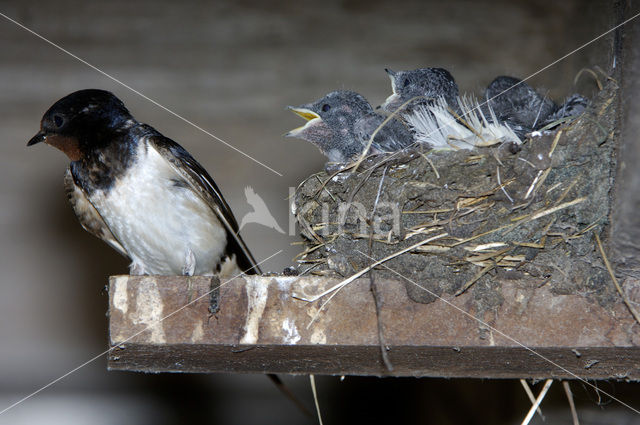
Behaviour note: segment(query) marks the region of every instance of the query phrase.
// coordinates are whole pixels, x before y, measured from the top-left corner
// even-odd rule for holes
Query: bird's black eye
[[[321,108],[323,112],[328,112],[331,108],[331,106],[327,104],[322,105],[322,108]]]
[[[63,116],[59,114],[54,114],[53,117],[53,121],[54,125],[58,128],[62,127],[65,121]]]
[[[409,84],[409,79],[404,79],[403,83],[403,87],[407,87]]]

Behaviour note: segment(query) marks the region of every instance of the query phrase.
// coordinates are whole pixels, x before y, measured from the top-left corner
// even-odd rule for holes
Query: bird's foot
[[[141,276],[147,274],[144,265],[135,261],[130,264],[129,269],[130,269],[129,274],[133,276]]]
[[[186,253],[185,257],[185,261],[183,266],[182,273],[185,276],[193,276],[195,272],[196,264],[196,259],[194,254],[192,250],[189,248]]]
[[[208,310],[210,314],[210,317],[216,314],[220,309],[219,305],[220,295],[220,285],[221,287],[220,279],[216,276],[211,276],[210,285],[209,301],[209,305]]]

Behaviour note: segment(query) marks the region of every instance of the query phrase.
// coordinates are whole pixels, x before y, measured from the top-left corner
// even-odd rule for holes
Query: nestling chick
[[[458,87],[452,75],[446,69],[440,68],[423,68],[409,71],[400,71],[396,72],[389,69],[385,69],[391,81],[392,93],[380,107],[389,113],[393,112],[406,102],[413,98],[418,97],[411,105],[418,105],[431,104],[436,100],[441,97],[453,108],[457,108]],[[412,106],[408,106],[407,111],[411,112]]]
[[[314,102],[296,107],[289,107],[293,112],[307,120],[305,125],[289,132],[287,136],[301,138],[310,142],[317,146],[324,155],[332,162],[345,163],[361,154],[367,145],[371,136],[378,126],[384,121],[385,117],[377,114],[366,99],[358,93],[351,91],[341,90],[331,92]],[[389,120],[376,135],[371,147],[371,152],[386,152],[398,150],[413,143],[412,136],[402,124],[394,120]]]

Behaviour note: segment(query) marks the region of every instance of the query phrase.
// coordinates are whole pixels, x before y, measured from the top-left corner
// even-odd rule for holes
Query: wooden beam
[[[622,27],[624,37],[619,37],[620,48],[614,50],[613,54],[621,69],[616,75],[620,80],[621,91],[618,124],[619,131],[618,166],[615,178],[611,233],[612,260],[617,264],[618,273],[625,276],[625,280],[633,280],[634,285],[640,281],[640,216],[640,166],[640,142],[638,138],[640,131],[640,48],[640,22],[636,19]],[[625,9],[622,18],[627,20],[635,12],[622,1],[619,8]]]
[[[494,310],[480,314],[481,323],[464,313],[477,316],[471,295],[448,296],[429,304],[415,303],[408,298],[404,284],[398,281],[381,281],[379,287],[382,298],[381,318],[393,372],[388,371],[381,360],[374,303],[367,279],[356,280],[340,291],[321,313],[318,307],[327,297],[310,304],[294,297],[316,294],[338,281],[319,277],[251,277],[234,279],[220,288],[220,312],[211,318],[208,314],[210,281],[207,277],[145,277],[115,276],[110,279],[110,343],[113,348],[109,355],[109,369],[151,372],[244,372],[345,375],[471,377],[494,378],[541,378],[640,379],[640,328],[622,303],[605,308],[579,295],[555,295],[537,281],[501,280],[504,302]]]

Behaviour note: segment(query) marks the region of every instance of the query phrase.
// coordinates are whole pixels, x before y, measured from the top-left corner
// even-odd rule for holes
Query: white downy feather
[[[456,118],[444,99],[440,98],[430,105],[420,105],[410,113],[403,116],[409,125],[418,143],[427,143],[435,149],[448,150],[471,149],[480,146],[491,146],[499,143],[510,142],[521,143],[520,139],[507,124],[498,122],[493,111],[490,107],[491,123],[481,110],[478,101],[474,98],[466,95],[458,98],[458,102],[460,109],[460,123]]]

